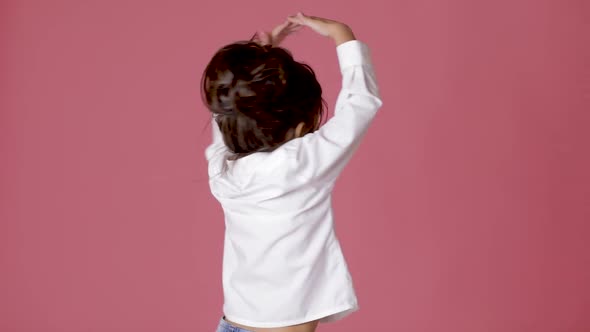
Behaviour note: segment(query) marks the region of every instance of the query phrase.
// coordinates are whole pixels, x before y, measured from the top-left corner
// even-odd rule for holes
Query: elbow
[[[365,94],[357,94],[349,96],[349,101],[352,106],[356,109],[362,109],[366,110],[370,112],[375,112],[382,107],[383,103],[382,98],[378,94],[372,93],[367,93]]]

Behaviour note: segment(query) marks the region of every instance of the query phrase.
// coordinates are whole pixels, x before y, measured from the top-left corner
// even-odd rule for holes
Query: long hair
[[[282,47],[260,44],[254,41],[254,37],[248,41],[238,41],[220,48],[214,55],[204,70],[201,80],[201,95],[203,102],[212,114],[222,134],[224,142],[229,149],[239,156],[261,151],[272,151],[293,137],[295,127],[302,122],[304,135],[318,129],[323,119],[327,105],[322,96],[322,89],[312,68],[307,64],[295,61],[290,51]]]

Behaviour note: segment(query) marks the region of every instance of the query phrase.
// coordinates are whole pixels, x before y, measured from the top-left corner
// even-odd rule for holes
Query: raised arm
[[[334,116],[317,131],[287,144],[288,148],[294,149],[296,167],[300,170],[299,174],[306,181],[333,182],[341,172],[358,147],[371,122],[382,104],[368,46],[364,42],[356,40],[349,27],[330,20],[315,18],[311,23],[307,23],[321,31],[323,24],[327,35],[333,39],[336,44],[336,51],[342,78],[342,86],[336,102]]]

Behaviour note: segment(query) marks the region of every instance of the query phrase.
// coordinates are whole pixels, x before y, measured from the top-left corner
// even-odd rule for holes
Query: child
[[[367,44],[357,40],[349,27],[341,22],[299,14],[291,16],[270,35],[261,36],[262,43],[253,41],[233,43],[222,48],[213,57],[204,72],[202,82],[204,101],[213,115],[213,142],[205,151],[208,167],[210,189],[223,208],[225,219],[223,266],[224,313],[216,331],[293,332],[314,332],[319,322],[337,321],[359,309],[351,277],[334,229],[331,204],[331,193],[337,178],[355,151],[376,113],[382,105]],[[279,41],[301,27],[306,27],[334,41],[342,78],[342,87],[336,102],[334,117],[320,127],[323,111],[322,91],[313,71],[308,65],[295,61],[289,51],[277,45]]]

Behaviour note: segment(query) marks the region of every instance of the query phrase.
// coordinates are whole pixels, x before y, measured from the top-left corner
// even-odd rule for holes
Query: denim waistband
[[[221,318],[216,332],[253,332],[249,330],[248,330],[232,325],[227,321],[225,320],[225,316],[221,316],[223,317]]]

